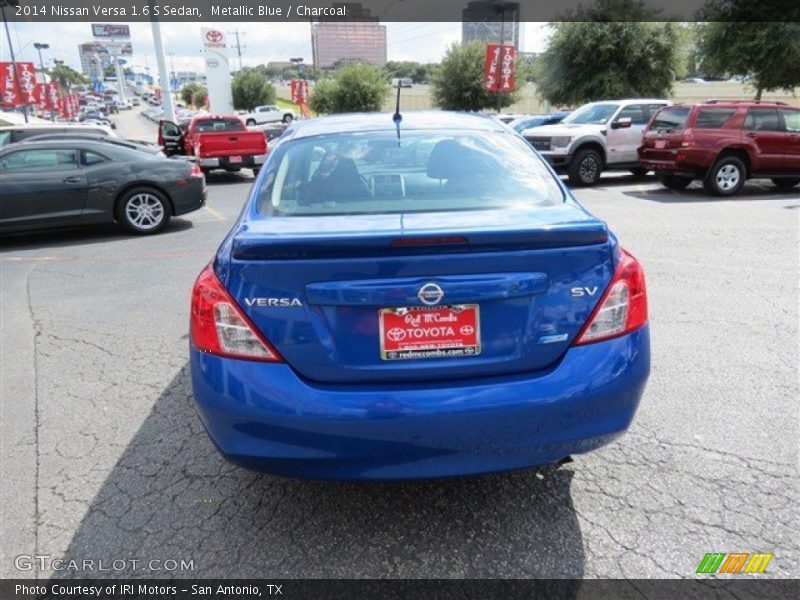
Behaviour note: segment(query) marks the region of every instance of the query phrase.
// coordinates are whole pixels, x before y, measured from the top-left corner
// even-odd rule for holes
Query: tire
[[[704,180],[704,187],[708,193],[718,196],[726,197],[731,196],[739,192],[743,186],[745,182],[747,174],[746,168],[742,160],[735,156],[722,156],[710,169]]]
[[[772,181],[774,185],[780,189],[789,189],[799,184],[800,182],[800,178],[773,178]]]
[[[246,126],[250,127],[255,126],[256,126],[257,122],[253,119],[248,119],[246,122]]]
[[[259,167],[255,167],[251,169],[254,177],[257,177],[259,173],[261,168]]]
[[[212,169],[205,167],[201,167],[201,170],[204,175],[206,178],[207,179],[212,170]]]
[[[574,156],[567,170],[569,181],[573,186],[578,187],[592,186],[596,184],[599,179],[602,172],[602,157],[597,151],[590,149],[584,149],[577,152]]]
[[[136,187],[124,193],[119,199],[116,206],[115,215],[119,223],[129,231],[136,234],[145,235],[154,234],[162,230],[169,222],[171,215],[170,203],[162,193],[152,187]]]
[[[647,169],[640,167],[636,167],[638,168],[634,168],[630,169],[630,171],[635,177],[640,178],[645,176],[649,171]]]
[[[668,174],[658,175],[659,182],[665,187],[671,190],[680,191],[685,189],[692,182],[691,178],[684,177]]]
[[[287,124],[291,124],[294,119],[294,115],[286,113],[288,114],[285,114],[282,120],[283,123],[289,125]]]

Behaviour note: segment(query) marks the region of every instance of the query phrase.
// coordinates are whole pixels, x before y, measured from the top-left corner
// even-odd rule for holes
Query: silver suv
[[[525,130],[522,134],[557,171],[567,173],[572,186],[590,186],[595,184],[604,170],[628,170],[637,175],[642,175],[647,171],[641,168],[638,161],[637,150],[641,144],[642,134],[652,115],[661,108],[672,103],[666,99],[626,99],[589,103],[576,110],[559,123]]]

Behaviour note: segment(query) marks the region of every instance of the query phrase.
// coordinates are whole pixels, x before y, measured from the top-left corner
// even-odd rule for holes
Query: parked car
[[[344,479],[399,479],[447,477],[560,463],[572,454],[590,451],[612,441],[629,427],[644,389],[650,362],[646,291],[642,267],[600,220],[583,208],[537,153],[507,127],[488,117],[458,113],[408,112],[396,130],[391,114],[350,114],[295,122],[276,144],[235,225],[196,282],[192,293],[190,364],[194,398],[207,431],[219,451],[235,464],[287,476]]]
[[[561,111],[548,114],[536,115],[530,115],[517,118],[507,123],[514,130],[521,134],[527,129],[560,123],[565,118],[570,114],[570,111]]]
[[[133,108],[133,104],[128,100],[120,100],[122,99],[114,101],[115,107],[119,110],[130,110]]]
[[[505,124],[509,124],[512,122],[529,116],[530,115],[516,114],[505,114],[501,113],[499,114],[494,114],[493,117],[497,120]]]
[[[413,78],[392,78],[391,82],[391,86],[394,88],[400,87],[403,88],[413,88]]]
[[[550,163],[557,170],[568,174],[570,183],[574,186],[590,186],[597,183],[604,170],[627,170],[637,175],[646,173],[639,163],[637,153],[643,131],[653,114],[663,107],[671,104],[669,100],[651,99],[627,99],[589,103],[573,112],[558,124],[525,130],[522,134]]]
[[[639,155],[642,167],[655,171],[662,184],[671,189],[678,190],[685,189],[694,179],[701,179],[707,192],[721,196],[729,196],[737,193],[748,178],[770,178],[778,188],[790,188],[800,183],[800,108],[790,107],[781,103],[745,101],[741,102],[711,101],[692,105],[678,105],[659,111],[644,133]]]
[[[143,141],[137,140],[131,140],[97,134],[79,133],[67,132],[65,133],[57,133],[41,134],[33,136],[24,141],[30,142],[39,141],[66,140],[85,140],[101,142],[144,152],[153,155],[166,156],[158,145]]]
[[[181,215],[200,208],[206,199],[205,178],[197,166],[185,161],[176,161],[113,144],[91,140],[60,140],[54,141],[23,142],[0,148],[0,173],[3,183],[0,193],[0,234],[56,227],[90,224],[116,221],[134,234],[151,234],[162,230],[173,215]]]
[[[292,110],[282,109],[275,105],[256,106],[252,112],[239,115],[247,126],[253,126],[268,123],[278,122],[291,123],[296,117]]]
[[[228,171],[238,171],[242,168],[250,168],[256,176],[267,156],[267,141],[263,132],[255,130],[248,130],[238,116],[204,115],[191,118],[185,131],[175,122],[163,120],[159,122],[159,130],[158,143],[167,155],[185,154],[196,157],[197,162],[206,173],[213,169],[224,169]]]
[[[107,126],[83,123],[45,122],[47,123],[33,123],[10,126],[0,126],[0,147],[10,144],[20,142],[35,136],[47,134],[77,134],[100,135],[112,137],[116,137],[116,133],[112,129]]]

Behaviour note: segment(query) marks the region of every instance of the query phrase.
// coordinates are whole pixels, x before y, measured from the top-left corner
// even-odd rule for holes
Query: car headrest
[[[459,177],[472,176],[484,174],[490,166],[484,156],[478,151],[451,139],[447,139],[439,142],[435,145],[429,157],[426,172],[428,177],[435,179],[451,179]]]

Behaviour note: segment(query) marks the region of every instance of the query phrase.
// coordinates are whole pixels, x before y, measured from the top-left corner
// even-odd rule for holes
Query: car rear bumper
[[[704,150],[685,149],[663,150],[639,149],[639,161],[642,168],[660,173],[667,173],[684,176],[694,176],[704,173],[713,161],[708,152]]]
[[[205,204],[207,193],[207,189],[204,177],[193,177],[189,179],[187,184],[178,188],[178,191],[172,192],[172,198],[174,206],[174,213],[176,216],[185,214],[201,208]]]
[[[221,157],[197,157],[197,163],[204,168],[217,168],[224,169],[247,168],[260,167],[266,160],[268,154],[260,154],[258,155],[241,155],[241,161],[235,162],[231,161],[231,157],[227,156]]]
[[[222,358],[191,349],[191,374],[195,400],[202,420],[213,442],[228,460],[245,467],[286,476],[356,480],[384,480],[446,477],[507,470],[554,463],[570,455],[590,451],[610,442],[628,428],[644,390],[650,367],[649,334],[647,326],[631,334],[604,342],[571,348],[557,365],[548,370],[530,374],[422,384],[328,385],[304,381],[287,365]]]

